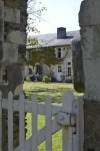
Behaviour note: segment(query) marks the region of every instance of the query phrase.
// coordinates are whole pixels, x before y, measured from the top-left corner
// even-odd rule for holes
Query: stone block
[[[83,27],[82,26],[81,33],[81,40],[82,38],[81,42],[81,46],[83,55],[83,58],[93,59],[98,58],[100,57],[100,27],[98,24],[97,26]]]
[[[10,31],[15,30],[20,30],[20,24],[13,23],[5,22],[4,23],[4,30],[6,34]]]
[[[6,22],[19,23],[20,25],[20,10],[18,9],[12,8],[5,6],[4,11],[4,19]]]
[[[87,101],[84,101],[84,151],[100,151],[100,102],[92,101],[93,102],[89,101],[85,100]]]
[[[3,41],[4,33],[4,23],[3,19],[0,19],[0,40]]]
[[[22,64],[26,61],[26,45],[19,45],[18,54],[18,62]]]
[[[79,23],[81,27],[85,26],[96,25],[100,25],[100,0],[86,0],[82,1],[80,10],[79,15]]]
[[[76,91],[81,93],[84,92],[85,87],[84,84],[84,78],[83,65],[82,52],[81,48],[80,39],[76,39],[72,41],[72,58],[73,72],[73,80],[74,88]]]
[[[23,54],[27,55],[26,54],[26,45],[19,45],[19,48],[18,53]]]
[[[0,41],[0,60],[2,60],[3,56],[3,43],[4,42]]]
[[[20,84],[16,87],[16,88],[14,92],[14,96],[18,96],[22,93],[23,89],[23,83],[22,83]],[[22,80],[21,82],[23,82],[23,77]],[[21,76],[22,76],[22,75],[21,74]]]
[[[89,100],[91,100],[100,101],[100,58],[96,58],[98,59],[83,59],[83,67],[84,71],[85,83],[85,92],[84,99]]]
[[[8,88],[10,92],[11,90],[14,94],[15,89],[20,85],[23,83],[23,78],[21,68],[19,64],[17,63],[13,63],[15,64],[8,65],[7,67],[7,71],[8,75],[7,73],[8,84],[9,82]],[[20,87],[20,92],[22,92],[22,87]]]
[[[18,45],[9,43],[4,43],[3,46],[3,58],[2,62],[5,62],[5,64],[9,64],[16,63],[18,58]]]
[[[8,35],[7,36],[7,41],[13,43],[17,44],[26,45],[26,33],[25,32],[15,31],[9,31]]]
[[[21,31],[26,32],[27,20],[27,16],[22,16],[21,14],[21,22],[20,29]]]
[[[4,5],[3,1],[0,1],[0,20],[2,18],[3,20],[4,14]]]
[[[12,7],[16,8],[19,8],[19,4],[21,0],[4,0],[5,6],[11,7],[14,8]]]

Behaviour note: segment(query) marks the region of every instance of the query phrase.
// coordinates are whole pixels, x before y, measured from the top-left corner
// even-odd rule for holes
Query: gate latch
[[[72,127],[76,127],[76,114],[72,113],[60,112],[57,114],[56,115],[57,123],[63,126]]]

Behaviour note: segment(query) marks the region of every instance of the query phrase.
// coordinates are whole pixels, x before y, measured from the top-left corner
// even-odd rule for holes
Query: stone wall
[[[17,78],[19,75],[23,75],[22,70],[24,63],[25,59],[25,55],[26,47],[25,48],[26,42],[26,34],[27,16],[27,0],[3,0],[5,1],[0,1],[1,5],[0,12],[0,34],[0,73],[0,87],[2,90],[5,89],[8,91],[10,90],[14,93],[15,90],[17,86],[23,82],[23,78],[19,83],[19,79]],[[13,82],[16,78],[16,85],[10,86],[10,84],[12,85],[11,80],[13,80]],[[19,70],[16,71],[14,70],[15,66],[19,66]],[[12,68],[12,73],[11,71],[9,78],[8,76],[10,71],[9,68]],[[4,92],[3,96],[6,97]],[[15,76],[13,76],[14,74],[15,74]],[[6,80],[5,78],[6,76]]]
[[[81,29],[80,31],[81,35],[81,44],[83,63],[83,68],[85,81],[85,85],[84,104],[84,151],[100,151],[100,0],[83,0],[81,6],[79,16],[79,21]]]
[[[87,1],[89,0],[84,0],[81,5],[80,17],[79,18],[81,29],[81,45],[83,57],[83,64],[85,79],[85,99],[91,100],[95,100],[99,101],[100,99],[100,91],[99,93],[100,87],[100,83],[99,85],[100,77],[100,69],[99,71],[100,63],[100,1],[98,0],[93,0]]]
[[[23,90],[23,69],[25,60],[26,48],[26,36],[27,16],[27,0],[0,0],[0,90],[2,90],[3,96],[5,98],[7,98],[8,92],[11,91],[13,92],[14,96],[15,99],[19,97],[19,95]],[[3,151],[7,151],[7,113],[4,109],[3,114]],[[14,146],[15,148],[18,144],[18,126],[18,113],[14,113]]]

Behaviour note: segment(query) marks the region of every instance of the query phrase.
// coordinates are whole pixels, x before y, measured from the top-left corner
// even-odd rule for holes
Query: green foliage
[[[27,77],[26,80],[27,82],[31,82],[31,81],[30,77]]]
[[[51,78],[46,75],[44,76],[43,77],[42,81],[46,83],[47,83],[51,82]]]
[[[30,38],[27,39],[27,44],[29,44],[31,46],[37,45],[38,44],[38,40],[35,38],[32,39]]]
[[[58,63],[62,62],[63,59],[60,59],[56,58],[56,56],[55,52],[54,47],[47,47],[45,48],[42,47],[38,48],[37,49],[35,48],[31,53],[31,57],[32,55],[31,60],[27,61],[28,66],[29,65],[32,65],[34,67],[36,63],[46,64],[46,65],[50,67],[51,65],[60,64]]]

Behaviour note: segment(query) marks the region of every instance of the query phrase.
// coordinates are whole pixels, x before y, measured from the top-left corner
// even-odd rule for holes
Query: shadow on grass
[[[31,96],[34,94],[36,94],[38,98],[38,102],[44,102],[46,98],[47,95],[48,97],[48,95],[52,97],[52,103],[56,103],[58,104],[62,103],[62,97],[65,92],[69,90],[71,90],[73,94],[74,94],[76,98],[83,95],[84,94],[80,94],[75,91],[73,87],[73,84],[59,83],[50,83],[48,84],[36,82],[36,83],[29,82],[31,83],[25,83],[24,86],[24,90],[26,94],[27,100],[31,100]]]

